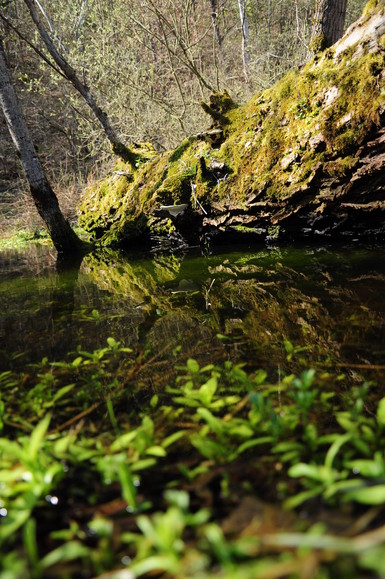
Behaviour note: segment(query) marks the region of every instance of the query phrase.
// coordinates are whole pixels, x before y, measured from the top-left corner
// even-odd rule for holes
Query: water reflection
[[[324,365],[326,369],[330,363],[354,365],[385,364],[385,303],[383,298],[385,277],[384,249],[348,248],[337,250],[307,248],[301,249],[285,248],[245,252],[236,252],[207,256],[158,256],[150,258],[132,258],[121,252],[109,250],[90,253],[80,263],[57,267],[50,254],[35,254],[32,259],[25,254],[0,254],[0,367],[4,369],[35,361],[47,356],[52,360],[61,358],[79,345],[90,350],[104,345],[109,335],[136,349],[157,352],[167,350],[171,365],[176,361],[175,349],[180,346],[179,358],[192,356],[208,362],[229,358],[246,361],[251,367],[282,368],[289,360],[291,365]],[[16,357],[23,353],[22,362]]]

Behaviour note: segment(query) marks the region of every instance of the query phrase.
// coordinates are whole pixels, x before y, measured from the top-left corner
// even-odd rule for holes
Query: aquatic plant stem
[[[88,408],[74,416],[49,432],[48,434],[54,434],[60,432],[73,425],[73,424],[89,415],[93,412],[108,400],[110,400],[126,386],[133,378],[137,374],[144,369],[160,356],[168,350],[172,346],[167,346],[159,352],[144,364],[143,365],[140,357],[124,381],[115,388],[105,400],[101,400],[93,404]]]
[[[336,553],[353,554],[362,553],[368,549],[381,544],[385,541],[385,525],[374,530],[366,532],[353,538],[340,537],[333,535],[315,535],[300,533],[282,533],[265,535],[260,538],[262,544],[266,546],[296,548],[306,548],[326,550]]]

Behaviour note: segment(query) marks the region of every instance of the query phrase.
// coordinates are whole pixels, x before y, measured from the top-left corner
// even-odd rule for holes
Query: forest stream
[[[79,269],[70,267],[58,272],[54,257],[45,249],[0,254],[0,293],[2,306],[0,316],[0,363],[2,369],[38,362],[46,355],[52,362],[81,347],[88,350],[103,347],[109,335],[135,350],[149,349],[154,352],[168,344],[171,349],[181,345],[182,357],[198,357],[204,364],[225,359],[244,362],[252,368],[263,368],[275,373],[278,367],[285,368],[287,353],[284,342],[290,342],[307,365],[339,365],[350,371],[360,365],[368,367],[385,364],[385,304],[383,294],[385,275],[385,251],[383,247],[344,246],[336,247],[262,247],[254,251],[223,251],[207,256],[188,254],[164,256],[136,256],[114,250],[101,250],[85,257]]]

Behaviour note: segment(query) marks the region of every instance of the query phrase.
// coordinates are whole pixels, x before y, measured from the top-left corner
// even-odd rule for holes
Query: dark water
[[[137,258],[121,252],[102,251],[86,256],[80,266],[57,270],[55,257],[46,250],[33,249],[25,253],[0,253],[0,370],[23,367],[46,356],[53,362],[80,347],[91,350],[105,345],[107,337],[111,336],[138,351],[161,352],[174,364],[176,347],[180,346],[179,357],[194,357],[203,361],[220,361],[228,358],[245,361],[250,367],[263,367],[271,371],[297,365],[317,366],[322,370],[332,367],[343,368],[353,373],[367,366],[371,378],[381,382],[383,370],[377,367],[385,364],[385,249],[381,247],[297,248],[287,247],[230,252],[213,255],[156,256]]]

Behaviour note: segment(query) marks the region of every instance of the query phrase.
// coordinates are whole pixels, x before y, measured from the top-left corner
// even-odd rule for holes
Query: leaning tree
[[[68,253],[78,251],[85,245],[77,236],[61,212],[57,198],[47,178],[39,160],[14,88],[11,74],[8,67],[2,40],[0,37],[0,103],[6,123],[28,181],[30,189],[35,205],[47,228],[55,247],[59,253]]]

